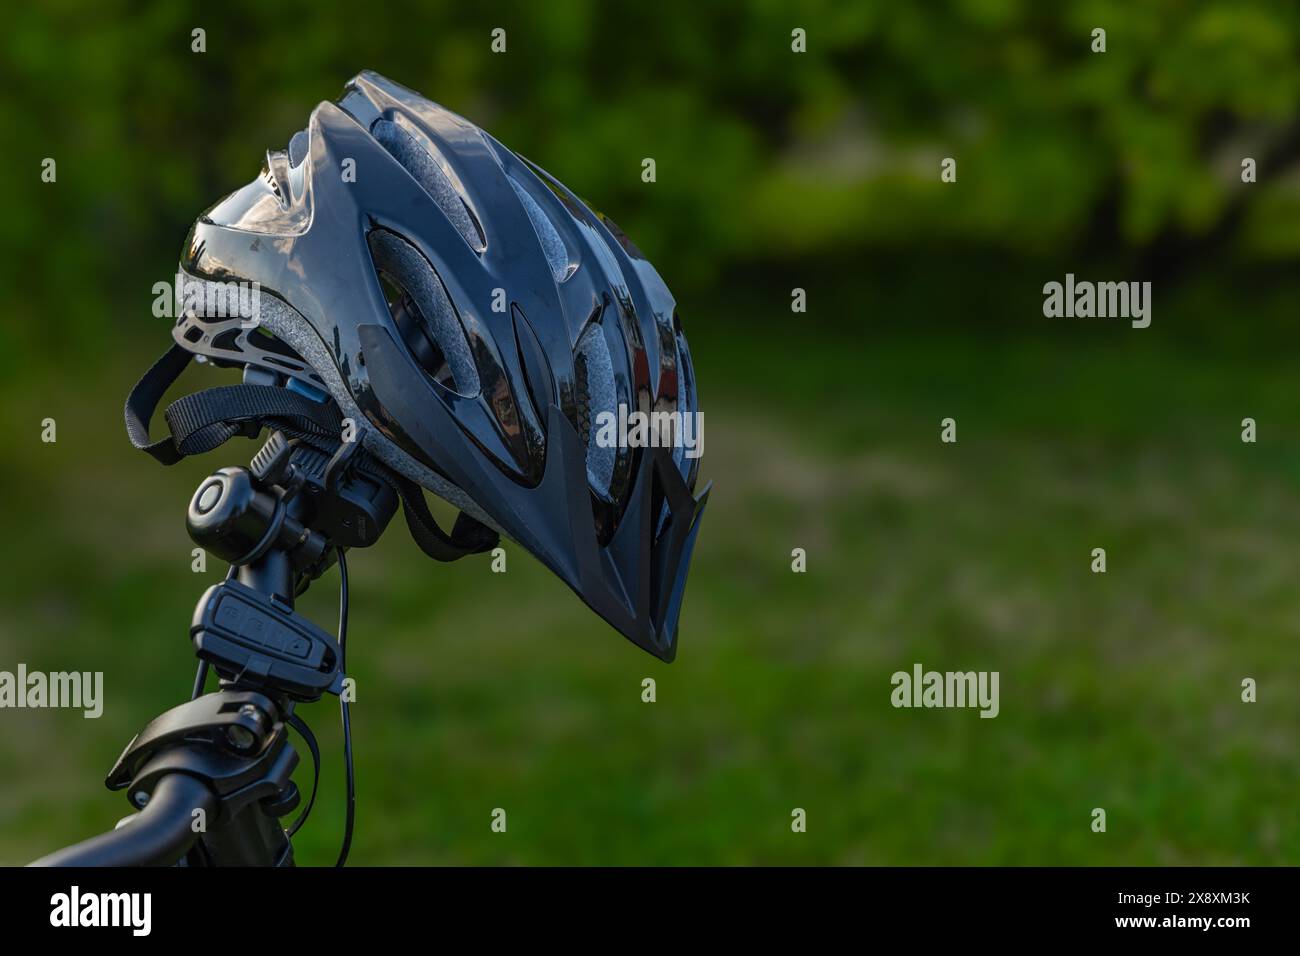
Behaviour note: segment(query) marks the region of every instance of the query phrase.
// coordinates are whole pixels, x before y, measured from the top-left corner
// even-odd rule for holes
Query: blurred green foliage
[[[1300,422],[1294,414],[1294,361],[1183,355],[1096,339],[1063,351],[1056,343],[900,340],[859,352],[820,332],[801,343],[799,363],[772,337],[737,337],[705,322],[692,335],[701,380],[710,383],[705,463],[715,483],[686,594],[680,657],[666,666],[630,646],[517,547],[508,544],[508,573],[492,574],[487,561],[429,562],[397,524],[376,547],[352,553],[349,667],[359,690],[353,715],[360,809],[352,859],[357,864],[961,864],[1292,864],[1300,851],[1293,795],[1300,783],[1294,731],[1300,716],[1295,540],[1300,540]],[[100,782],[123,745],[147,720],[187,695],[194,669],[186,630],[196,597],[224,571],[191,572],[183,505],[208,469],[251,455],[250,441],[165,470],[129,449],[118,432],[116,392],[135,370],[116,360],[55,395],[7,394],[0,404],[0,430],[25,439],[0,472],[7,544],[0,579],[0,668],[104,670],[106,704],[98,721],[71,710],[0,711],[0,863],[17,864],[110,826],[128,806]],[[970,710],[893,710],[889,676],[912,667],[1000,671],[1001,714],[986,721]],[[321,740],[325,763],[320,800],[295,845],[302,864],[329,865],[337,855],[344,805],[337,708],[331,700],[301,710]],[[332,575],[304,595],[302,611],[328,627],[336,610]],[[55,446],[26,440],[47,413],[60,422]],[[1239,443],[1240,407],[1261,421],[1260,444]],[[938,420],[957,411],[960,442],[940,444]],[[1090,548],[1108,547],[1109,573],[1089,574]],[[790,548],[808,549],[808,573],[790,573]],[[1242,677],[1259,682],[1258,704],[1239,701]],[[492,808],[507,809],[509,832],[491,833]],[[792,808],[808,811],[807,834],[790,832]],[[1091,832],[1091,810],[1107,809],[1108,833]],[[789,393],[773,404],[767,382],[778,375]],[[656,678],[657,703],[641,702],[644,678]]]
[[[0,186],[6,358],[100,348],[121,325],[143,323],[152,282],[166,277],[188,225],[199,211],[255,174],[265,148],[283,146],[320,100],[332,99],[359,68],[377,69],[464,114],[548,169],[619,221],[677,289],[702,289],[739,263],[825,259],[847,264],[873,250],[959,242],[1033,255],[1182,257],[1189,242],[1209,255],[1271,260],[1300,253],[1300,57],[1296,56],[1300,8],[1285,0],[1244,2],[961,0],[921,4],[872,2],[598,3],[591,0],[496,5],[431,2],[371,5],[233,3],[203,6],[54,0],[14,8],[0,43],[0,112],[11,170]],[[945,155],[958,159],[958,188],[941,185],[937,165]],[[1244,155],[1258,159],[1260,183],[1245,188],[1239,180]],[[40,186],[38,175],[44,157],[58,160],[58,186]],[[642,158],[655,157],[659,179],[650,187],[639,179]],[[206,29],[207,53],[191,53],[190,30]],[[790,52],[793,28],[806,30],[808,53]],[[507,30],[506,54],[489,49],[494,27]],[[1108,29],[1105,54],[1090,51],[1095,27]]]

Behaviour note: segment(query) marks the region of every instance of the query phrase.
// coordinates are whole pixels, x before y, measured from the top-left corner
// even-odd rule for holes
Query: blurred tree
[[[53,1],[13,8],[5,35],[0,116],[10,144],[4,190],[1,344],[11,370],[19,355],[101,346],[114,321],[146,322],[151,283],[167,277],[188,224],[199,211],[255,173],[265,147],[284,145],[318,101],[335,97],[350,74],[372,67],[462,112],[569,184],[624,226],[677,288],[701,286],[729,265],[949,241],[990,245],[1016,252],[1130,256],[1153,272],[1171,274],[1213,254],[1277,260],[1300,252],[1300,66],[1296,5],[1280,0],[1037,3],[1030,0],[946,0],[940,4],[804,2],[601,4],[593,0],[497,5],[426,2],[365,7],[237,2],[217,6]],[[1240,160],[1258,160],[1259,184],[1241,184]],[[939,182],[942,158],[957,159],[957,184]],[[44,157],[58,160],[57,184],[39,182]],[[191,30],[206,29],[207,52],[191,53]],[[506,29],[507,52],[491,52],[490,31]],[[1107,52],[1091,52],[1093,28],[1107,29]],[[656,158],[657,182],[639,179],[644,157]],[[807,53],[791,51],[791,30],[806,30]]]

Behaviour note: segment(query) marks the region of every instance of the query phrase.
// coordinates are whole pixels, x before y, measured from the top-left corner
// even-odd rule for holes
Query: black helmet
[[[189,315],[179,320],[173,334],[183,348],[214,360],[254,366],[299,392],[326,391],[355,423],[365,447],[391,468],[523,545],[574,589],[590,607],[641,648],[671,661],[685,578],[706,494],[694,496],[699,459],[682,446],[624,447],[596,440],[598,417],[629,412],[697,415],[694,374],[673,298],[655,269],[611,221],[595,212],[554,179],[461,117],[376,74],[364,71],[352,80],[337,103],[321,103],[285,150],[269,151],[261,176],[210,208],[191,229],[181,261],[184,284],[258,283],[260,295],[258,328]]]

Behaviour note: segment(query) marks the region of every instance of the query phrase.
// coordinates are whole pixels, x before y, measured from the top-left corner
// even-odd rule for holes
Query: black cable
[[[209,664],[206,660],[201,660],[198,665],[191,698],[193,700],[198,698],[203,694],[209,670]],[[232,564],[228,570],[225,580],[229,581],[235,577],[237,573],[237,566]]]
[[[303,738],[313,758],[313,785],[310,797],[306,805],[297,818],[286,831],[287,835],[292,838],[305,822],[313,807],[318,792],[321,764],[320,750],[313,733],[298,714],[290,714],[287,721]]]
[[[341,715],[344,743],[346,786],[346,817],[344,839],[336,866],[341,867],[345,864],[351,845],[355,816],[355,779],[349,709],[345,691],[340,697]],[[338,642],[340,650],[340,668],[346,676],[346,638],[348,611],[348,578],[344,547],[336,548],[340,575],[340,608],[338,634]]]
[[[197,668],[191,699],[195,700],[203,694],[210,664],[206,661],[200,661]]]

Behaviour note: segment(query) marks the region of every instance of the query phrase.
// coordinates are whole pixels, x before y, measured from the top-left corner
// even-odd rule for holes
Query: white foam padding
[[[391,121],[380,119],[371,126],[371,133],[384,147],[421,185],[468,244],[477,252],[482,252],[485,247],[479,232],[466,207],[461,194],[427,149],[406,130]]]
[[[420,252],[396,234],[387,230],[375,229],[369,233],[369,244],[376,267],[410,295],[420,312],[427,333],[437,344],[450,367],[456,392],[466,398],[478,395],[481,387],[478,374],[462,324],[436,272]]]

